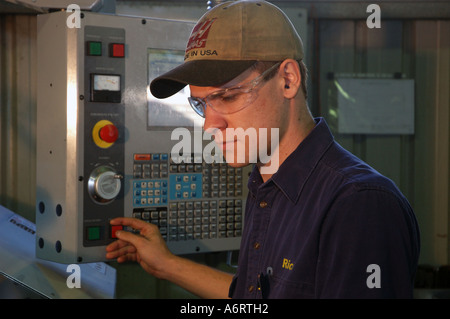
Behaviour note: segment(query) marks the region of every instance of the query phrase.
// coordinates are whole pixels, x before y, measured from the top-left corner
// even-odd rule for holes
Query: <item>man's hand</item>
[[[202,298],[227,298],[229,287],[232,281],[233,275],[219,271],[208,266],[201,264],[195,263],[187,259],[176,256],[170,252],[164,240],[161,235],[157,226],[138,219],[130,218],[118,218],[111,220],[111,225],[121,225],[130,227],[140,232],[136,234],[123,230],[115,232],[118,240],[105,247],[107,252],[106,257],[110,259],[117,259],[118,263],[129,261],[133,261],[138,262],[145,271],[158,278],[168,280]]]
[[[105,247],[107,252],[106,257],[109,259],[116,259],[120,263],[128,261],[134,261],[139,263],[144,270],[158,278],[163,278],[164,265],[175,256],[169,250],[159,231],[158,227],[154,225],[138,219],[130,218],[117,218],[110,221],[111,225],[119,225],[128,226],[139,231],[139,235],[123,230],[115,232],[118,240]]]

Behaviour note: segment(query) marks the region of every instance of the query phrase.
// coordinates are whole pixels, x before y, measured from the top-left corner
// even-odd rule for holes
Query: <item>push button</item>
[[[110,57],[121,58],[123,58],[125,55],[125,48],[124,44],[120,43],[111,43],[109,47],[110,49]]]
[[[87,44],[87,55],[92,56],[101,56],[102,54],[102,43],[97,41],[88,41]]]
[[[101,139],[106,142],[109,143],[114,143],[118,138],[119,133],[117,128],[115,125],[111,124],[107,124],[101,128],[99,134]]]
[[[111,238],[117,238],[116,233],[118,231],[123,229],[123,226],[119,225],[117,226],[111,226]]]
[[[90,240],[96,240],[100,239],[100,227],[96,226],[94,227],[88,227],[87,232],[87,239]]]
[[[119,132],[116,126],[111,122],[107,120],[102,120],[97,122],[94,127],[92,131],[92,137],[94,142],[98,147],[106,149],[112,146],[117,140],[119,136]]]

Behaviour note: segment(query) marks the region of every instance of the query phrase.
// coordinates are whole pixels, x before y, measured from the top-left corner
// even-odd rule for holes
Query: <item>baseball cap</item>
[[[150,91],[157,98],[166,98],[176,93],[188,84],[198,86],[219,86],[232,80],[258,61],[281,61],[289,58],[297,60],[302,60],[304,55],[302,41],[289,19],[278,7],[265,1],[244,0],[226,2],[214,7],[202,16],[193,29],[188,40],[183,64],[155,78],[150,85]]]

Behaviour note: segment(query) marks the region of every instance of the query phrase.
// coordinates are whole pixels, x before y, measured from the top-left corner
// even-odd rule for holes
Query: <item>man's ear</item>
[[[283,81],[284,96],[289,99],[294,98],[297,94],[301,86],[301,74],[298,62],[292,59],[287,59],[282,62],[279,69],[284,82]]]

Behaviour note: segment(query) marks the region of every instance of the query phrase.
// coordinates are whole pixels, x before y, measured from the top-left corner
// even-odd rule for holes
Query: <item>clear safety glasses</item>
[[[191,106],[197,114],[204,118],[207,105],[219,114],[230,114],[238,112],[251,104],[256,98],[256,94],[254,91],[272,71],[282,63],[280,62],[266,70],[256,78],[245,84],[239,86],[228,88],[213,92],[204,98],[188,97],[188,100]]]

